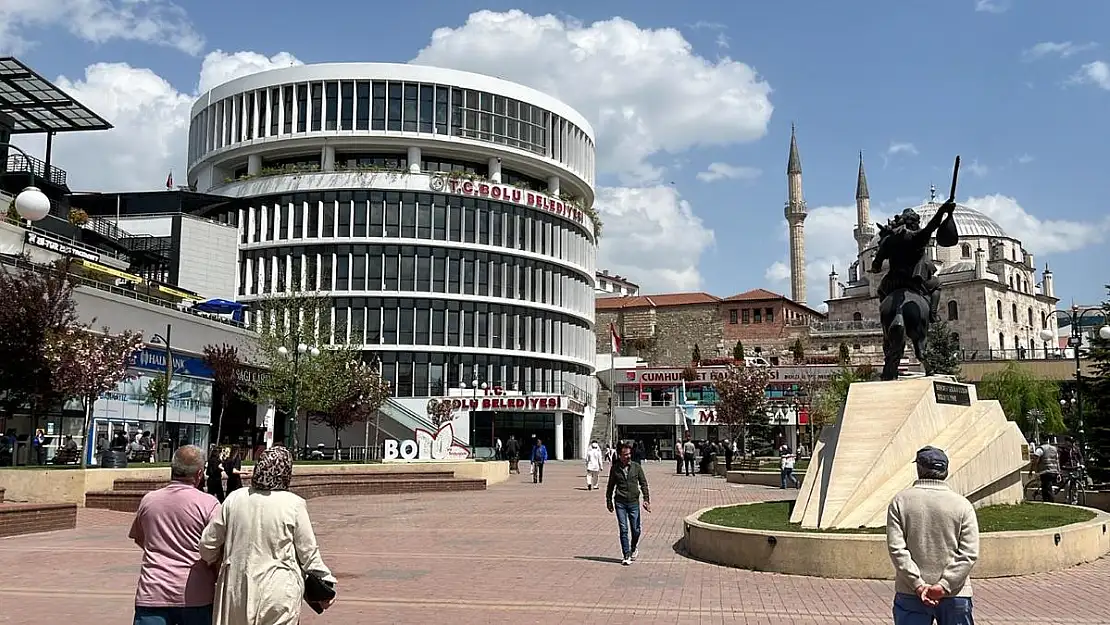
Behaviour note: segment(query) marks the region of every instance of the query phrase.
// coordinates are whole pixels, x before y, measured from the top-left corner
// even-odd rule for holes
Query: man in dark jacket
[[[622,442],[618,448],[618,462],[612,465],[607,487],[606,500],[609,512],[615,512],[618,521],[622,551],[622,565],[627,566],[639,556],[637,548],[641,534],[640,501],[642,492],[644,510],[650,512],[650,495],[647,479],[640,464],[632,462],[632,449],[630,444]]]
[[[519,474],[520,444],[518,440],[512,435],[511,435],[505,449],[505,453],[510,465],[510,472],[514,471]]]
[[[544,465],[548,459],[548,452],[546,446],[543,444],[541,439],[537,438],[531,454],[533,484],[542,484],[543,480]]]

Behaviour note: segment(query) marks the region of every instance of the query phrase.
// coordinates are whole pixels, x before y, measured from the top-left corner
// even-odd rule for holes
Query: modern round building
[[[271,70],[232,80],[202,95],[193,107],[189,134],[188,183],[199,192],[239,198],[211,217],[239,226],[240,248],[237,284],[239,300],[247,303],[288,291],[294,283],[329,296],[333,303],[333,342],[357,344],[381,359],[383,376],[392,383],[396,400],[421,416],[428,397],[453,397],[461,406],[455,436],[477,447],[493,439],[546,434],[556,456],[577,457],[592,426],[592,394],[595,350],[593,297],[596,245],[593,130],[580,114],[554,98],[520,85],[473,73],[406,64],[346,63],[297,66]]]

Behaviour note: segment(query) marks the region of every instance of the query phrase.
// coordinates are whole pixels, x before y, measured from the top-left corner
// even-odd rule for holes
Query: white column
[[[408,170],[410,173],[417,174],[421,172],[422,153],[420,147],[408,147],[407,152]]]
[[[262,166],[262,157],[258,154],[252,154],[248,156],[247,174],[254,176],[260,174]]]
[[[549,176],[547,183],[548,188],[547,190],[548,194],[552,196],[558,197],[560,190],[560,180],[558,176]]]
[[[564,414],[561,410],[555,413],[555,438],[554,442],[555,450],[555,460],[564,460],[563,448],[564,442],[563,428]]]
[[[321,163],[321,171],[329,172],[335,170],[335,160],[336,156],[334,146],[326,145],[322,148]]]
[[[489,178],[491,182],[502,183],[501,158],[490,158],[488,162]]]

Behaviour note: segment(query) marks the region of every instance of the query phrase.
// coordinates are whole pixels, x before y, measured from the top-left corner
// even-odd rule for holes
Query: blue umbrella
[[[193,305],[191,309],[201,312],[213,314],[230,314],[234,320],[241,321],[243,317],[243,312],[247,305],[236,302],[222,299],[212,299],[203,302],[199,302]]]

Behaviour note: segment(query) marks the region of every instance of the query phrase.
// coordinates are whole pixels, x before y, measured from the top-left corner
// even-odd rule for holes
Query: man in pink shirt
[[[201,535],[210,520],[219,514],[219,504],[216,498],[198,489],[197,485],[204,479],[206,455],[199,447],[188,445],[178,449],[173,456],[171,472],[172,483],[166,487],[146,494],[139,505],[129,536],[144,551],[136,592],[134,625],[210,625],[212,618],[212,608],[217,572],[200,559],[198,548]]]

